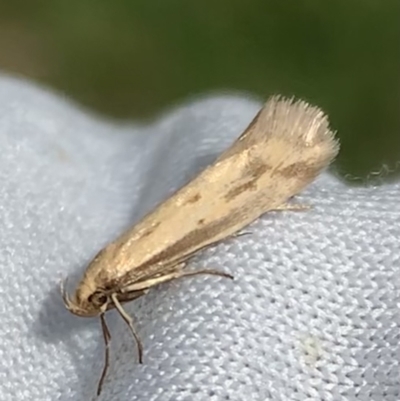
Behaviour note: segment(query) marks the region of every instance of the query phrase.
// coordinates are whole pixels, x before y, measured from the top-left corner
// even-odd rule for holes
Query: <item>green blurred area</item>
[[[153,115],[163,108],[197,94],[221,90],[244,91],[264,98],[273,93],[298,96],[319,105],[329,114],[332,125],[338,132],[343,145],[338,162],[339,172],[357,177],[370,177],[370,173],[379,171],[385,179],[400,171],[400,0],[394,0],[218,0],[210,1],[166,0],[160,1],[138,0],[14,0],[0,3],[0,69],[15,72],[52,86],[86,105],[111,116],[132,118]]]

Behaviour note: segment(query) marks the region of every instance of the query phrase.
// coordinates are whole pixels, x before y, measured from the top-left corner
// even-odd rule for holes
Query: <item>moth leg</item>
[[[278,206],[271,210],[272,211],[303,211],[310,210],[311,206],[310,205],[289,203],[287,202]],[[230,236],[223,240],[221,240],[221,242],[226,240],[233,239],[243,236],[252,234],[252,232],[248,231],[240,231],[238,232],[230,235]]]
[[[179,263],[176,265],[172,267],[174,268],[169,268],[166,273],[149,276],[142,278],[140,281],[129,283],[120,289],[120,293],[124,294],[139,291],[147,290],[151,287],[171,280],[175,278],[175,275],[185,267],[186,263]]]
[[[97,389],[97,396],[99,396],[102,390],[102,388],[106,375],[109,365],[109,346],[111,338],[111,336],[107,325],[105,319],[104,314],[101,314],[100,317],[101,324],[103,336],[105,344],[105,360],[104,365],[99,381]]]
[[[112,293],[114,294],[111,294],[111,298],[116,308],[116,309],[125,322],[129,327],[132,334],[136,342],[138,354],[139,362],[141,365],[143,361],[143,347],[139,336],[134,327],[132,318],[126,313],[119,301],[116,293]]]
[[[240,231],[236,233],[230,235],[227,239],[232,239],[243,236],[250,235],[253,233],[249,231]],[[221,242],[224,241],[223,239]]]
[[[311,205],[301,204],[284,203],[274,208],[273,211],[302,211],[309,210],[311,209]]]
[[[232,279],[235,278],[231,274],[223,272],[219,270],[213,269],[200,269],[202,270],[188,271],[181,271],[177,272],[177,274],[175,278],[179,278],[188,276],[192,276],[200,274],[204,274],[215,275],[223,277]]]
[[[233,276],[227,273],[218,270],[210,269],[203,269],[195,271],[185,271],[181,269],[178,269],[171,272],[155,278],[149,279],[135,283],[125,287],[120,291],[127,292],[136,291],[141,290],[152,287],[159,284],[174,280],[175,279],[187,276],[191,276],[201,274],[205,274],[216,275],[233,279]]]

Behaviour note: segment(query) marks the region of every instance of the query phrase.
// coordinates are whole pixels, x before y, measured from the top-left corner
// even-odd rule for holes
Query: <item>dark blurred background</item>
[[[318,105],[328,112],[333,126],[339,133],[343,148],[337,164],[340,173],[354,183],[392,178],[400,171],[400,0],[203,0],[199,1],[179,0],[152,1],[148,0],[0,0],[0,71],[16,73],[53,87],[89,107],[110,116],[133,119],[151,116],[172,104],[206,92],[222,90],[242,91],[265,98],[274,92],[301,97]]]

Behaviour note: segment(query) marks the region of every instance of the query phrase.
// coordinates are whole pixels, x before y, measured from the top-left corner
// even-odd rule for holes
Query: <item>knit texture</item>
[[[201,253],[191,260],[188,269],[204,267],[217,268],[233,274],[234,280],[211,276],[196,276],[161,285],[146,296],[127,305],[126,310],[133,315],[144,346],[144,365],[138,365],[135,346],[127,327],[114,310],[106,314],[112,336],[110,369],[99,400],[160,401],[240,401],[371,400],[398,401],[400,397],[400,220],[399,183],[373,187],[348,187],[326,172],[295,200],[313,206],[308,212],[276,212],[265,215],[246,229],[250,234],[228,240]],[[241,97],[223,96],[194,101],[173,110],[149,124],[117,124],[89,114],[59,96],[26,82],[3,76],[0,80],[0,219],[0,399],[4,401],[89,400],[94,398],[104,356],[104,347],[98,319],[80,318],[69,313],[63,306],[58,287],[60,279],[68,277],[70,290],[98,250],[208,164],[242,132],[260,107],[258,102]]]

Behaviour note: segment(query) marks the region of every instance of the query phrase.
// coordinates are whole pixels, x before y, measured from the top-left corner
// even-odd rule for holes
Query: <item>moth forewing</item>
[[[227,276],[231,275],[214,270],[204,270],[193,272],[183,270],[188,258],[198,251],[234,234],[268,211],[288,208],[287,202],[311,182],[337,156],[339,145],[328,125],[328,119],[320,109],[305,102],[272,97],[259,112],[242,135],[214,163],[147,215],[142,220],[104,248],[89,265],[75,293],[70,300],[65,294],[64,302],[70,311],[82,316],[103,315],[106,310],[116,307],[124,319],[129,325],[134,336],[138,340],[131,321],[120,305],[144,294],[153,286],[187,275],[206,273]],[[106,374],[104,370],[99,389]],[[102,317],[103,333],[106,326]]]
[[[308,185],[331,161],[337,153],[338,145],[329,129],[326,116],[318,109],[303,102],[295,102],[273,98],[267,103],[240,138],[210,166],[147,216],[139,223],[117,240],[120,244],[124,254],[129,254],[130,263],[121,263],[120,274],[129,279],[140,280],[152,270],[153,275],[166,266],[210,244],[220,240],[242,228],[262,214],[281,205]]]

